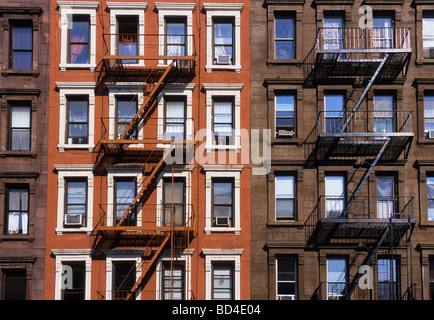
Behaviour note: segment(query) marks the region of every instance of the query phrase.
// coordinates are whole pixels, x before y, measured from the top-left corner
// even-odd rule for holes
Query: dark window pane
[[[22,51],[17,51],[13,53],[13,69],[18,70],[31,70],[32,68],[32,52]]]
[[[87,185],[86,182],[76,181],[69,181],[68,184],[68,189],[67,200],[68,204],[85,204],[86,202]]]
[[[214,204],[232,204],[232,183],[230,182],[214,182],[213,186]]]
[[[26,300],[26,269],[7,269],[3,271],[3,300]]]
[[[70,63],[79,63],[83,64],[85,63],[89,63],[89,16],[74,16],[71,22],[70,37],[69,42],[70,40]]]

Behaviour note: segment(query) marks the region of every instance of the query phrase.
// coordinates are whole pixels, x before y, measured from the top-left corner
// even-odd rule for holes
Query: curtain
[[[70,63],[89,63],[89,21],[80,21],[81,17],[73,17],[72,26],[70,30]]]
[[[394,200],[393,196],[394,192],[393,191],[394,183],[393,178],[377,178],[377,198],[378,196],[377,205],[377,218],[389,218],[394,211]]]
[[[13,106],[11,109],[11,150],[29,150],[30,148],[30,106]]]
[[[11,189],[8,194],[9,206],[8,229],[9,234],[17,234],[19,233],[24,234],[28,234],[28,202],[29,198],[28,189]]]

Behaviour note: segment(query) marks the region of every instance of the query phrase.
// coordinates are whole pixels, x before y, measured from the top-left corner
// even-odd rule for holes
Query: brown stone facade
[[[34,300],[43,299],[44,286],[45,250],[45,224],[47,195],[46,190],[47,180],[48,110],[49,47],[49,3],[45,1],[3,1],[0,5],[0,62],[1,66],[0,85],[0,236],[0,299],[25,299]]]
[[[381,160],[374,166],[360,192],[359,196],[377,197],[380,180],[389,177],[394,186],[394,195],[411,199],[411,216],[413,224],[398,246],[381,245],[371,263],[374,287],[367,295],[359,294],[358,299],[383,299],[392,297],[380,293],[380,283],[391,274],[381,273],[392,264],[397,291],[392,295],[397,299],[407,299],[409,291],[416,300],[432,300],[432,286],[429,275],[434,265],[433,237],[432,232],[433,222],[430,216],[430,187],[433,171],[434,140],[429,137],[425,127],[428,120],[429,98],[434,87],[432,59],[424,57],[422,23],[434,9],[434,3],[427,1],[370,1],[322,0],[290,1],[255,1],[251,2],[251,46],[256,49],[251,51],[251,129],[271,130],[271,167],[268,175],[252,175],[251,182],[252,215],[251,240],[251,299],[288,299],[307,300],[318,297],[318,292],[322,290],[321,300],[330,298],[330,287],[323,286],[333,280],[333,260],[342,259],[349,266],[358,256],[359,245],[362,240],[355,235],[353,242],[345,246],[333,244],[309,247],[307,241],[309,237],[307,221],[326,195],[327,176],[342,176],[346,191],[354,176],[361,177],[357,170],[357,163],[345,160],[326,160],[307,166],[308,153],[306,140],[316,127],[317,120],[324,108],[329,92],[340,92],[346,100],[352,91],[354,78],[326,79],[307,87],[304,71],[306,65],[304,61],[314,47],[318,28],[324,27],[326,18],[343,20],[343,27],[357,29],[364,12],[358,13],[361,5],[369,5],[374,17],[389,17],[393,27],[410,27],[411,54],[406,75],[401,73],[393,79],[375,81],[363,100],[359,108],[374,116],[375,99],[383,94],[392,96],[396,112],[411,111],[411,145],[394,161]],[[293,134],[280,137],[276,134],[276,97],[283,93],[293,96],[294,116]],[[276,176],[291,176],[292,189],[290,197],[294,204],[291,217],[287,219],[276,219]],[[291,22],[294,32],[286,40],[294,42],[291,59],[277,59],[275,49],[277,40],[276,20],[285,15]],[[363,211],[376,221],[377,217],[369,210],[378,210],[378,200],[377,208],[371,203],[371,209]],[[346,200],[351,199],[347,191]],[[347,276],[350,281],[354,273]]]

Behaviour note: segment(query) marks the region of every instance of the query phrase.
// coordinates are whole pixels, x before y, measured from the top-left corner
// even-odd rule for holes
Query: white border
[[[82,1],[58,1],[57,3],[59,7],[60,15],[61,43],[60,62],[59,67],[61,71],[66,71],[67,68],[73,68],[90,69],[91,72],[95,72],[96,66],[96,11],[98,7],[98,2]],[[68,28],[71,22],[70,17],[75,14],[90,15],[89,50],[89,64],[81,64],[69,63],[67,62],[68,42]]]
[[[58,147],[59,152],[64,152],[65,149],[88,149],[90,153],[93,151],[95,146],[94,142],[95,110],[95,91],[96,83],[92,82],[56,82],[56,85],[59,90],[59,138],[57,147]],[[67,111],[67,95],[88,95],[88,144],[68,144],[66,141]]]

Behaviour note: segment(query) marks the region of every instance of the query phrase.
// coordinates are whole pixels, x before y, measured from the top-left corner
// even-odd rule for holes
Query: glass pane
[[[293,95],[276,95],[276,111],[283,112],[294,111],[294,104],[295,96]]]
[[[424,116],[427,117],[434,117],[434,95],[425,95],[424,98]]]
[[[67,214],[80,214],[84,216],[86,215],[86,205],[68,205],[67,208]]]
[[[16,211],[28,211],[28,189],[9,189],[8,197],[9,205],[9,210]]]
[[[327,281],[330,282],[345,282],[346,280],[346,272],[347,274],[346,268],[347,268],[345,259],[328,259],[327,262]]]
[[[71,44],[70,47],[70,63],[85,64],[89,63],[89,45],[85,44]]]
[[[278,289],[278,294],[284,294],[295,295],[295,283],[281,282],[277,284],[278,286],[277,291]]]
[[[427,181],[428,195],[428,199],[434,199],[434,177],[427,177]]]
[[[87,183],[83,181],[71,181],[67,182],[67,203],[70,204],[84,204],[86,203]]]
[[[30,113],[31,111],[29,106],[12,106],[11,109],[11,127],[16,128],[30,128]]]
[[[276,176],[275,179],[275,190],[276,198],[293,198],[295,195],[294,188],[295,182],[295,178],[292,176]]]
[[[232,216],[232,206],[229,205],[225,206],[220,205],[216,205],[213,207],[213,211],[214,217],[227,217],[231,218]]]
[[[233,43],[233,25],[234,24],[230,23],[219,22],[214,24],[214,28],[215,42],[216,45],[221,45],[225,44],[228,45],[232,45]]]
[[[344,193],[344,177],[342,176],[326,176],[325,181],[325,185],[326,193],[325,191],[326,196],[342,197]]]
[[[276,17],[275,20],[275,38],[278,39],[293,39],[294,37],[294,19],[292,18],[280,18]]]
[[[16,51],[14,52],[13,53],[13,63],[12,68],[16,70],[31,70],[32,68],[32,52],[20,51]]]
[[[276,199],[276,217],[277,219],[290,218],[294,218],[294,200],[292,199]]]
[[[28,129],[12,129],[11,136],[11,150],[30,150],[30,130]]]
[[[325,107],[326,115],[327,117],[331,117],[342,116],[342,112],[344,107],[344,96],[341,94],[334,95],[328,94],[325,97]]]
[[[172,180],[167,180],[169,181],[164,181],[164,203],[172,203],[183,204],[184,202],[184,181],[175,180],[172,185]],[[173,192],[173,198],[172,195],[172,190]]]
[[[434,17],[423,17],[422,23],[422,27],[423,37],[434,37]]]
[[[213,185],[213,200],[214,204],[232,204],[232,183],[230,182],[214,182]]]
[[[86,100],[70,100],[69,103],[69,121],[72,122],[87,122],[88,118],[88,101]]]
[[[88,128],[87,124],[70,124],[69,127],[69,137],[86,137],[88,132]]]
[[[136,193],[136,183],[133,181],[116,181],[116,203],[122,203],[131,204],[133,201],[135,197]]]
[[[137,112],[137,101],[131,98],[118,98],[117,101],[117,113],[118,119],[122,121],[122,122],[129,121],[133,119]]]
[[[374,97],[374,101],[375,117],[393,117],[394,103],[394,97],[389,95],[381,96],[376,96]],[[377,112],[379,111],[384,111],[382,112]],[[385,111],[389,111],[390,112],[385,112]]]
[[[277,280],[280,281],[295,281],[295,259],[284,258],[280,258],[279,257],[277,266],[278,270]]]
[[[232,123],[232,102],[230,101],[214,101],[214,123]]]
[[[377,196],[381,198],[393,198],[394,193],[393,191],[394,183],[394,179],[390,177],[377,177]]]
[[[279,40],[275,42],[275,53],[276,59],[294,59],[294,41],[292,40]]]
[[[434,221],[434,200],[429,200],[428,203],[428,220],[430,221]]]
[[[13,50],[32,50],[32,28],[30,27],[14,27],[12,28]]]
[[[70,36],[70,41],[73,43],[88,43],[89,41],[89,18],[84,17],[74,16],[71,23]]]

